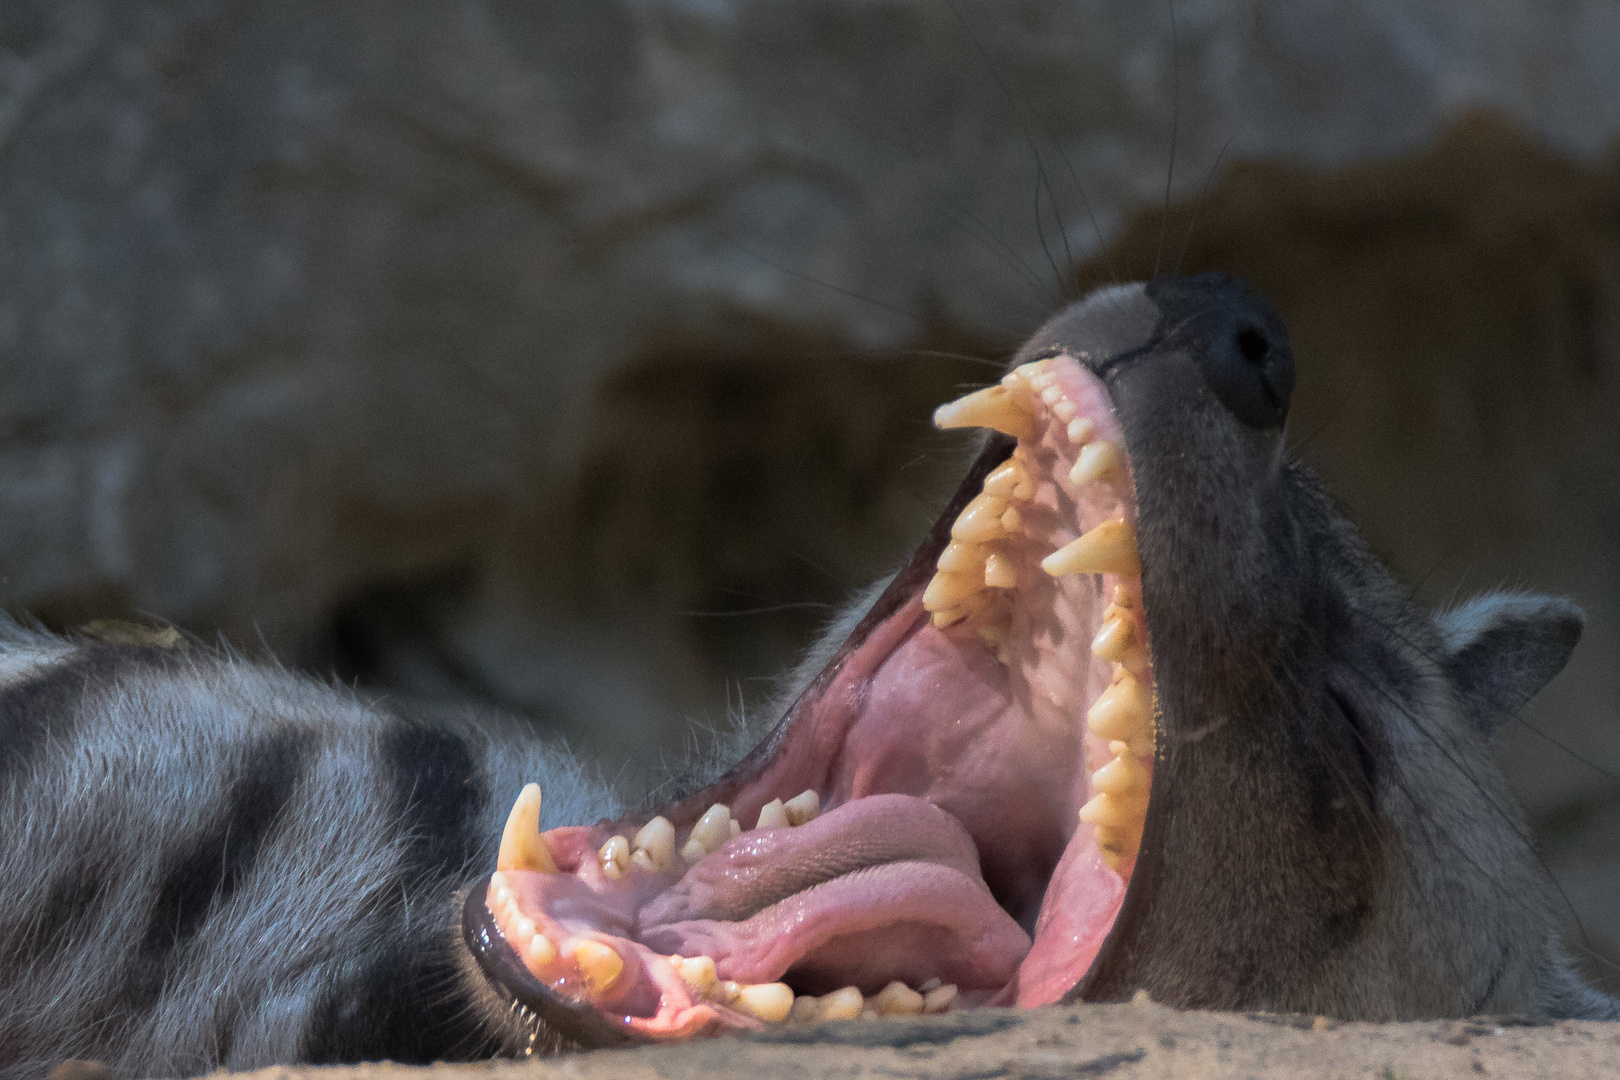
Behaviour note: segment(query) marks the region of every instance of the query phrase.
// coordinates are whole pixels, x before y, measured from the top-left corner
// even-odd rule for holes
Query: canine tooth
[[[973,499],[958,517],[951,527],[951,535],[953,539],[975,543],[1001,538],[1007,534],[999,521],[1007,508],[1006,499],[982,494]]]
[[[766,1022],[774,1023],[786,1020],[794,1004],[794,992],[784,983],[775,983],[743,985],[730,1006],[738,1011]]]
[[[1078,417],[1068,422],[1066,433],[1070,443],[1082,446],[1091,441],[1096,429],[1096,424],[1090,418]]]
[[[1115,795],[1097,794],[1081,808],[1079,817],[1082,822],[1088,824],[1121,828],[1140,825],[1146,804],[1144,800],[1127,800]]]
[[[709,996],[718,984],[715,962],[711,957],[699,956],[671,962],[677,974],[688,987],[698,996]]]
[[[596,993],[604,992],[616,982],[624,967],[623,958],[610,945],[591,939],[574,939],[564,944],[563,954],[575,963],[589,989]]]
[[[711,855],[733,836],[730,829],[731,816],[729,808],[724,804],[716,803],[707,810],[693,827],[689,840],[697,840]]]
[[[958,987],[954,984],[946,984],[930,990],[924,994],[923,1012],[929,1014],[943,1013],[951,1009],[958,995]]]
[[[974,575],[939,572],[934,575],[924,593],[922,606],[930,612],[941,611],[954,606],[984,588],[983,573]]]
[[[501,871],[522,870],[556,874],[557,868],[544,838],[539,831],[539,820],[542,797],[539,784],[530,783],[523,788],[514,803],[505,826],[498,852],[497,869]]]
[[[981,545],[956,541],[950,541],[935,564],[940,572],[956,574],[975,574],[981,572],[987,555],[986,549]]]
[[[1046,557],[1041,563],[1043,570],[1053,577],[1079,573],[1113,573],[1122,576],[1138,576],[1141,570],[1133,526],[1121,519],[1113,519],[1101,523],[1086,533]]]
[[[779,797],[766,804],[761,809],[759,813],[756,828],[761,829],[774,829],[788,827],[789,823],[783,802]]]
[[[604,876],[611,880],[615,880],[623,876],[629,867],[630,857],[629,841],[624,836],[613,836],[602,845],[598,852],[598,859]]]
[[[889,984],[871,998],[871,1003],[880,1015],[914,1015],[923,1012],[924,996],[897,979]]]
[[[1096,791],[1125,798],[1146,795],[1149,789],[1150,779],[1146,770],[1136,758],[1127,752],[1116,757],[1096,771],[1092,778],[1092,788]]]
[[[853,1020],[859,1017],[865,1004],[864,996],[857,987],[847,986],[819,998],[816,1019],[821,1020]]]
[[[547,935],[537,932],[529,941],[526,952],[529,962],[538,966],[552,965],[557,956],[557,950],[555,945]]]
[[[655,868],[662,871],[673,869],[675,856],[675,831],[673,825],[661,815],[651,819],[635,834],[634,847],[640,852],[644,852]]]
[[[998,588],[1015,588],[1017,584],[1017,575],[1015,567],[1011,559],[1001,553],[992,553],[985,564],[984,581],[986,586]]]
[[[1022,439],[1031,437],[1034,432],[1033,414],[1019,402],[1019,396],[1000,385],[979,390],[937,407],[933,418],[935,426],[942,429],[969,427],[987,428]]]
[[[985,494],[1006,498],[1011,495],[1017,486],[1028,481],[1028,472],[1016,458],[1009,458],[989,473],[984,482],[983,489]]]
[[[783,804],[789,823],[796,826],[804,824],[818,816],[820,809],[819,793],[812,789],[808,789]]]
[[[1082,448],[1069,474],[1070,483],[1081,485],[1100,479],[1115,470],[1121,462],[1121,456],[1116,446],[1111,442],[1103,440],[1089,443]]]
[[[1041,397],[1044,403],[1051,406],[1056,404],[1063,399],[1063,392],[1060,386],[1054,385],[1050,385],[1041,390]]]
[[[1060,421],[1067,422],[1073,419],[1077,412],[1077,408],[1072,401],[1065,399],[1054,403],[1051,407],[1053,413]]]
[[[1151,722],[1153,711],[1152,695],[1147,687],[1129,674],[1124,675],[1105,690],[1088,710],[1087,721],[1089,729],[1101,738],[1129,742]]]
[[[1023,521],[1020,511],[1015,507],[1009,506],[1000,519],[1003,529],[1009,534],[1015,534],[1022,531]]]

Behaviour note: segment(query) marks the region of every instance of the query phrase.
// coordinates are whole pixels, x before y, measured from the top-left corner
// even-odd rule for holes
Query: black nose
[[[1161,320],[1171,344],[1183,346],[1197,358],[1208,386],[1238,421],[1256,430],[1282,426],[1296,378],[1285,326],[1271,306],[1240,282],[1223,275],[1208,274],[1182,280],[1162,280],[1148,285],[1149,294],[1161,306]]]

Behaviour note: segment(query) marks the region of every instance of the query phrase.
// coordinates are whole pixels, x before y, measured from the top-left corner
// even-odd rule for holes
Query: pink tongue
[[[852,801],[797,829],[746,833],[694,867],[679,886],[641,911],[639,941],[658,952],[714,957],[720,977],[741,982],[772,982],[791,972],[800,989],[815,993],[852,984],[870,992],[897,978],[916,986],[934,976],[968,989],[1001,987],[1009,981],[1031,945],[1026,933],[997,905],[979,875],[972,840],[956,820],[924,799],[891,794]]]

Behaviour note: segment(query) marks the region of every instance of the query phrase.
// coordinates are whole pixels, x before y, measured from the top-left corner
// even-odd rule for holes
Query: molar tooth
[[[1011,559],[1000,553],[992,553],[985,564],[984,582],[986,586],[997,588],[1015,588],[1017,584],[1017,572]]]
[[[1006,499],[982,494],[973,499],[958,517],[951,527],[951,535],[953,539],[976,543],[1001,538],[1007,534],[999,521],[1007,508]]]
[[[853,986],[848,986],[832,992],[820,998],[818,1004],[816,1020],[853,1020],[858,1018],[865,1004],[865,1000],[860,990]]]
[[[557,873],[557,868],[544,838],[538,828],[542,797],[539,784],[530,783],[523,788],[514,803],[505,826],[498,852],[497,869],[501,871],[524,870],[547,873]]]
[[[651,862],[658,870],[665,871],[675,868],[675,831],[673,825],[661,815],[650,819],[636,834],[633,845],[639,852],[644,852]]]
[[[924,995],[924,1013],[931,1014],[943,1013],[951,1009],[958,995],[958,987],[954,984],[944,984],[928,991]]]
[[[921,1013],[924,1007],[924,996],[900,981],[896,980],[887,985],[870,1000],[879,1015],[913,1015]]]
[[[1023,530],[1023,520],[1020,511],[1015,507],[1009,506],[1000,519],[1002,527],[1008,534],[1017,534]]]
[[[1027,471],[1017,459],[1009,458],[987,475],[982,489],[985,494],[1005,498],[1011,496],[1018,485],[1028,480]]]
[[[697,840],[708,854],[712,854],[733,836],[730,827],[731,817],[729,808],[724,804],[716,803],[707,810],[693,827],[689,840]]]
[[[1096,424],[1089,418],[1077,417],[1068,423],[1066,430],[1067,437],[1071,444],[1083,446],[1091,441],[1096,429]]]
[[[812,995],[800,995],[795,998],[788,1017],[789,1022],[798,1023],[807,1023],[816,1021],[819,1007],[819,1000]]]
[[[732,818],[729,823],[731,838],[735,838],[741,835],[742,831],[741,823],[737,819]]]
[[[1042,377],[1050,364],[1050,359],[1027,362],[1015,368],[1013,373],[1032,383],[1038,378]],[[1050,381],[1049,374],[1046,379]]]
[[[711,957],[700,956],[671,961],[676,973],[695,995],[706,997],[711,995],[718,983],[715,962]]]
[[[637,849],[632,852],[629,861],[629,865],[651,872],[659,872],[660,869],[643,849]]]
[[[1153,696],[1145,685],[1126,672],[1101,694],[1088,710],[1087,721],[1090,730],[1101,738],[1129,742],[1151,723],[1153,712]]]
[[[790,826],[782,799],[777,798],[766,804],[760,810],[756,826],[757,829],[771,829],[784,828]]]
[[[1066,423],[1075,418],[1078,409],[1072,401],[1065,399],[1054,403],[1051,407],[1053,414],[1061,421]]]
[[[766,1022],[774,1023],[786,1020],[794,1004],[794,993],[784,982],[742,985],[730,1006],[738,1011]]]
[[[1134,623],[1122,614],[1107,619],[1097,634],[1091,646],[1092,655],[1109,661],[1120,662],[1124,660],[1136,645],[1136,633]]]
[[[943,429],[970,427],[988,428],[1022,439],[1029,438],[1035,432],[1031,410],[1023,406],[1019,395],[1002,386],[998,385],[979,390],[937,407],[933,417],[936,427]]]
[[[1121,519],[1114,519],[1103,522],[1045,558],[1041,565],[1048,574],[1054,577],[1078,573],[1113,573],[1122,576],[1138,576],[1141,570],[1133,526]]]
[[[983,571],[975,575],[940,572],[935,574],[924,592],[923,607],[930,612],[941,611],[954,606],[984,588]]]
[[[1149,773],[1135,757],[1127,752],[1117,756],[1094,773],[1092,779],[1092,790],[1125,798],[1141,798],[1148,794],[1150,783]]]
[[[982,571],[988,551],[981,545],[952,540],[946,547],[937,561],[936,566],[940,572],[958,574],[976,574]]]
[[[934,626],[943,629],[983,610],[994,598],[992,594],[983,590],[982,583],[975,581],[980,591],[965,598],[955,605],[933,612],[931,617]]]
[[[1121,462],[1121,456],[1116,446],[1110,441],[1096,441],[1083,446],[1069,474],[1070,483],[1081,485],[1100,479],[1116,470]]]
[[[630,843],[624,836],[613,836],[602,845],[598,853],[599,864],[605,877],[611,880],[621,878],[628,868],[630,860]]]
[[[1046,386],[1041,392],[1041,397],[1044,403],[1049,406],[1053,406],[1063,399],[1063,390],[1055,384]]]
[[[1121,828],[1140,826],[1146,806],[1145,800],[1128,800],[1115,795],[1101,793],[1096,795],[1082,807],[1079,816],[1081,821],[1087,824]]]
[[[680,853],[682,860],[689,866],[694,865],[710,854],[701,841],[695,837],[691,837],[682,847]]]
[[[808,789],[783,804],[789,823],[795,826],[802,825],[818,816],[820,809],[819,793],[812,789]]]
[[[724,1003],[729,1004],[734,1001],[742,990],[742,984],[731,980],[726,980],[718,983],[715,992],[715,996]]]
[[[580,970],[583,979],[591,991],[598,994],[606,991],[614,984],[622,972],[624,964],[623,958],[611,946],[593,939],[572,939],[564,944],[563,955],[572,960]]]

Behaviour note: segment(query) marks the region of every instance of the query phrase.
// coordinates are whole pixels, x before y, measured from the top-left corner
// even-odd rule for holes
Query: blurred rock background
[[[966,448],[927,427],[931,407],[978,381],[1056,306],[1091,285],[1164,267],[1241,272],[1276,300],[1291,323],[1301,375],[1290,432],[1419,597],[1432,603],[1504,583],[1574,594],[1592,617],[1576,661],[1504,739],[1504,759],[1593,950],[1620,961],[1620,46],[1620,8],[1599,1],[1189,0],[1166,6],[1128,2],[865,0],[355,0],[348,2],[8,0],[0,7],[0,605],[60,628],[108,617],[152,619],[438,708],[490,705],[618,765],[652,769],[769,689],[835,605],[906,554],[952,488]]]

